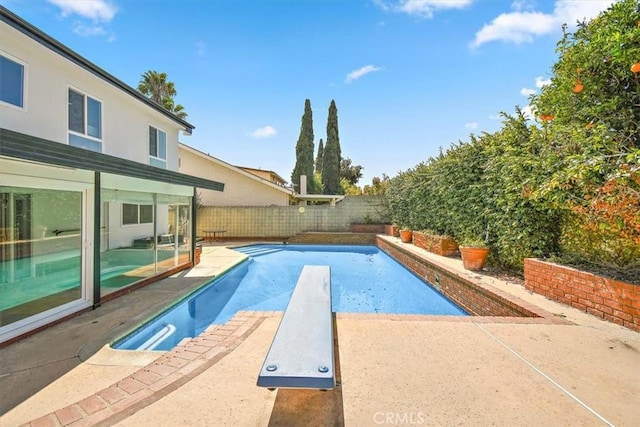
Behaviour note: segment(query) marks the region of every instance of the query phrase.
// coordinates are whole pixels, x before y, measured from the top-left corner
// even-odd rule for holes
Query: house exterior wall
[[[0,54],[25,65],[25,105],[23,109],[0,103],[0,127],[66,144],[68,140],[68,89],[71,88],[102,102],[102,153],[149,164],[148,126],[151,125],[166,132],[167,136],[167,169],[178,170],[178,132],[180,125],[97,76],[89,72],[4,23],[0,23],[2,27],[2,44],[0,48]]]
[[[289,206],[290,195],[281,188],[275,188],[276,184],[259,181],[243,174],[236,170],[217,164],[213,161],[184,149],[180,149],[180,172],[194,176],[198,176],[225,183],[224,192],[220,192],[208,190],[197,190],[201,197],[201,203],[206,206]]]
[[[6,296],[0,299],[0,344],[18,339],[33,331],[98,304],[102,301],[190,266],[193,248],[191,211],[195,184],[211,188],[223,188],[222,184],[177,174],[178,166],[178,136],[181,129],[189,131],[193,127],[137,95],[134,90],[45,35],[0,5],[0,55],[23,66],[22,108],[0,101],[0,136],[6,138],[0,145],[0,293]],[[75,147],[67,147],[69,135],[69,88],[100,102],[100,154]],[[149,125],[166,133],[166,170],[149,166]],[[138,206],[138,216],[128,207],[127,220],[123,222],[123,203]],[[94,237],[99,227],[100,251],[96,253]],[[88,127],[89,113],[85,111],[84,120]],[[6,288],[12,290],[11,298],[7,298]],[[149,206],[154,208],[149,220]]]

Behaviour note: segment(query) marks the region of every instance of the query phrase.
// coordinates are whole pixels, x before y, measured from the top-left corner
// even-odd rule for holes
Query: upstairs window
[[[69,88],[68,93],[68,118],[69,140],[70,145],[87,149],[98,152],[102,152],[102,125],[101,102],[91,97]]]
[[[164,168],[166,169],[166,132],[163,131],[152,126],[149,126],[149,164],[153,166]]]
[[[2,55],[0,55],[0,101],[3,103],[9,104],[16,107],[24,108],[24,84],[25,66]]]

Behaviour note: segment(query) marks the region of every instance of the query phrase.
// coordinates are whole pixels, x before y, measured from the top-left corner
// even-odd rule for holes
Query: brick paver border
[[[197,337],[183,340],[180,344],[148,365],[114,384],[82,400],[24,424],[22,426],[43,427],[110,425],[122,420],[143,408],[169,394],[217,363],[241,344],[267,317],[281,315],[281,312],[239,312],[233,318],[223,325],[212,325]]]

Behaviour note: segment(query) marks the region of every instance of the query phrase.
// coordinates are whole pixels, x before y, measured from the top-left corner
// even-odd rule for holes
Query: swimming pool
[[[465,311],[375,246],[329,245],[291,245],[272,244],[247,246],[234,249],[249,255],[248,260],[208,284],[192,295],[113,345],[119,349],[169,350],[184,338],[197,336],[211,324],[223,324],[239,311],[284,311],[304,265],[329,265],[331,269],[332,293],[332,311],[338,312],[457,315],[468,315]]]

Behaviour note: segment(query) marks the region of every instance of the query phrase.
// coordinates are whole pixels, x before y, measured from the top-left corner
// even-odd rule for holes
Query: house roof
[[[100,78],[133,97],[182,126],[185,132],[190,135],[195,127],[195,126],[177,116],[166,109],[161,105],[153,101],[125,83],[88,60],[18,16],[4,7],[0,5],[0,20],[49,49],[55,52],[84,69]]]
[[[273,188],[283,192],[291,196],[298,197],[293,190],[282,186],[259,176],[251,173],[239,167],[235,166],[201,151],[200,151],[181,142],[179,144],[179,148],[185,150],[220,166],[231,170],[239,174],[260,182]]]
[[[283,183],[281,184],[285,184],[287,181],[274,171],[261,169],[259,168],[254,168],[236,165],[236,167],[247,171],[251,173],[253,173],[253,171],[260,172],[265,172],[272,175],[277,181]]]

